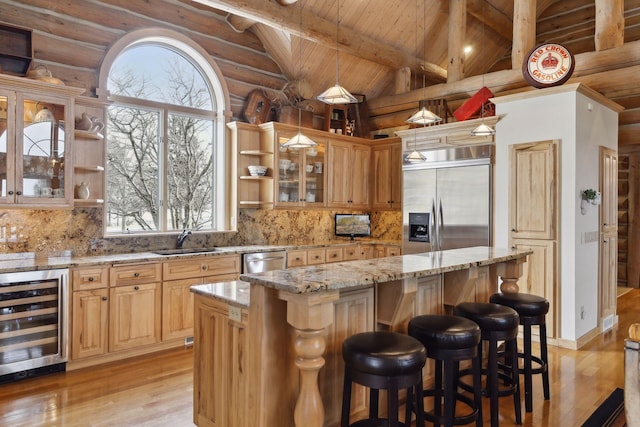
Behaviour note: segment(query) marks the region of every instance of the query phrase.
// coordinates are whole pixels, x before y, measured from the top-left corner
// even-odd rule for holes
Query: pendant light
[[[317,143],[301,133],[301,106],[298,104],[298,133],[282,145],[283,148],[309,148],[317,146]],[[298,37],[299,39],[299,60],[298,81],[301,81],[302,77],[302,5],[302,1],[299,1],[299,21],[300,33]]]
[[[424,126],[442,121],[441,118],[429,110],[424,105],[416,111],[406,122],[412,124],[420,124]],[[426,7],[423,1],[423,53],[425,63],[426,61],[426,44],[425,40],[426,36],[425,24],[426,16]],[[418,36],[418,0],[416,3],[416,53],[419,49]],[[423,91],[422,100],[426,103],[425,95],[426,87],[426,76],[423,69]]]
[[[414,148],[412,152],[405,158],[406,161],[413,164],[416,163],[421,163],[426,161],[427,159],[422,153],[416,149],[416,145],[417,133],[415,129],[414,130]]]
[[[483,101],[481,108],[481,116],[482,120],[481,124],[474,129],[470,132],[471,136],[477,136],[481,137],[486,136],[490,136],[495,134],[495,129],[485,123],[484,118],[485,106]],[[482,86],[484,89],[485,83],[484,83],[486,68],[485,43],[485,25],[484,6],[484,2],[482,2],[482,65],[483,69],[482,80]]]
[[[336,25],[336,84],[317,96],[317,99],[325,103],[334,105],[339,104],[357,103],[359,101],[355,97],[339,84],[339,11],[340,9],[339,0],[337,2]]]

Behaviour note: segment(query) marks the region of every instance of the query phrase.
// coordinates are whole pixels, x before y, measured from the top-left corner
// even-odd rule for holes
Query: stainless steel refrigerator
[[[473,147],[460,147],[423,152],[427,158],[426,162],[410,163],[405,160],[403,165],[403,254],[407,254],[476,246],[489,246],[491,242],[492,170],[493,147],[488,145]]]

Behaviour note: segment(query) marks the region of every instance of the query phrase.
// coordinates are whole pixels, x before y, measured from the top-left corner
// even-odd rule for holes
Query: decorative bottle
[[[78,187],[77,191],[77,195],[79,199],[88,199],[90,194],[90,191],[87,183],[83,181]]]

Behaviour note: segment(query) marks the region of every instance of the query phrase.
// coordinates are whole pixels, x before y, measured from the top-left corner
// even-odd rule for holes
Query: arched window
[[[107,176],[105,225],[107,234],[122,233],[167,232],[186,229],[195,230],[228,230],[233,213],[228,204],[230,187],[224,136],[224,110],[228,103],[225,86],[215,65],[189,40],[177,34],[148,35],[148,30],[138,35],[132,34],[111,49],[104,60],[100,83],[111,103],[108,108],[106,176]]]

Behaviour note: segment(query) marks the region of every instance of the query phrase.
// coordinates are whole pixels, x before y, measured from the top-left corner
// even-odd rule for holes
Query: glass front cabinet
[[[326,141],[317,139],[313,136],[309,136],[318,143],[317,147],[301,149],[282,147],[288,140],[296,135],[297,131],[283,130],[276,130],[277,163],[273,167],[277,167],[275,191],[274,197],[276,206],[285,207],[298,207],[302,206],[315,207],[325,207],[326,197],[325,187],[326,177],[325,155],[326,151]]]
[[[79,95],[80,89],[29,81],[23,83],[21,78],[10,79],[2,75],[0,79],[0,203],[10,205],[46,207],[71,206],[73,201],[73,186],[72,147],[74,123],[73,108],[74,95]]]

